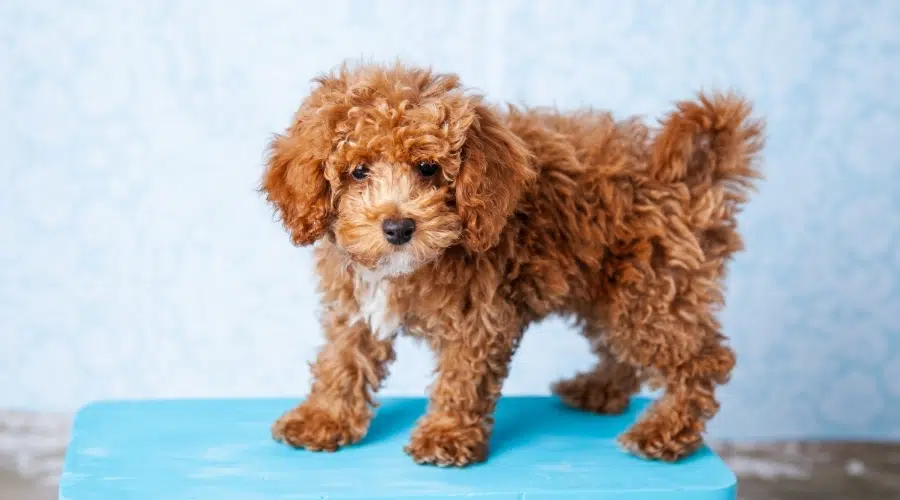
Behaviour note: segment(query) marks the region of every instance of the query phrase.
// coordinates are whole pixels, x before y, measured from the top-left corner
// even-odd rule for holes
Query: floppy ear
[[[531,155],[524,142],[503,123],[495,112],[482,103],[474,105],[474,117],[466,133],[461,169],[456,179],[456,198],[457,208],[463,223],[463,242],[468,249],[477,252],[485,251],[498,243],[501,232],[508,218],[513,212],[525,187],[536,178],[536,172],[531,162]]]
[[[285,227],[291,234],[291,241],[298,246],[310,245],[324,235],[327,230],[331,213],[331,203],[330,188],[324,173],[324,156],[316,154],[317,146],[304,141],[300,122],[284,135],[276,136],[269,145],[269,158],[263,178],[261,190],[265,193],[268,201],[275,206]]]

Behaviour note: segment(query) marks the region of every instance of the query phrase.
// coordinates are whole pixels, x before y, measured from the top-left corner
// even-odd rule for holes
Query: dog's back
[[[578,308],[594,309],[610,280],[621,279],[623,259],[631,268],[638,260],[681,261],[673,265],[694,269],[706,268],[714,281],[724,275],[724,263],[743,247],[736,219],[754,180],[761,176],[756,168],[756,156],[762,146],[762,125],[750,119],[750,106],[737,96],[721,94],[682,102],[654,129],[635,117],[618,121],[609,113],[597,111],[562,113],[545,109],[511,109],[507,117],[510,128],[527,142],[541,171],[536,184],[526,193],[505,233],[521,262],[529,262],[532,273],[516,273],[516,288],[529,303],[536,318],[554,312],[574,312],[573,298]],[[636,255],[637,247],[649,242],[644,255]]]

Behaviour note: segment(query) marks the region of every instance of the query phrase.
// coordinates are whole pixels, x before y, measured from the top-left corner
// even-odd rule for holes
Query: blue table
[[[367,436],[361,443],[334,453],[312,453],[275,443],[270,437],[270,424],[297,401],[269,399],[94,402],[80,411],[76,417],[60,485],[60,500],[188,499],[209,500],[422,498],[475,497],[479,499],[522,499],[735,500],[737,479],[721,460],[707,448],[676,464],[645,461],[618,450],[614,439],[648,403],[636,398],[627,414],[614,417],[594,415],[568,409],[551,397],[504,397],[499,404],[490,458],[486,463],[459,470],[417,465],[401,450],[416,419],[425,411],[424,399],[384,399]]]

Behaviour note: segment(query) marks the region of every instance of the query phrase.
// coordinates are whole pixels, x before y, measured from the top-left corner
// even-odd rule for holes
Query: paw
[[[601,414],[610,415],[622,414],[628,407],[630,400],[630,393],[619,389],[609,382],[604,382],[595,378],[586,376],[579,376],[572,379],[560,381],[553,385],[552,390],[566,405],[574,408]]]
[[[286,413],[272,425],[272,436],[276,440],[297,448],[304,448],[311,451],[335,451],[340,447],[355,443],[362,439],[366,431],[365,420],[342,419],[331,413],[317,408],[302,405]]]
[[[423,464],[430,464],[440,466],[453,466],[460,467],[484,461],[487,457],[489,436],[487,431],[482,423],[466,424],[455,418],[428,416],[414,431],[409,444],[405,448],[405,452],[411,456],[416,463]]]
[[[703,424],[695,420],[656,418],[651,417],[638,422],[634,426],[619,437],[618,442],[628,451],[643,458],[668,462],[674,462],[691,454],[702,445],[702,432]]]

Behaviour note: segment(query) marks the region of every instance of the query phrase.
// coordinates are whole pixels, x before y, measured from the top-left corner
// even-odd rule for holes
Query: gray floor
[[[746,500],[826,500],[835,499],[858,500],[900,500],[900,443],[831,442],[827,443],[805,442],[803,443],[745,444],[722,443],[714,446],[739,477],[739,497]]]
[[[834,499],[857,500],[900,500],[900,443],[835,443],[713,444],[716,449],[739,476],[739,495],[742,500],[827,500]],[[53,500],[57,499],[55,486],[68,436],[69,416],[0,411],[0,500]]]

